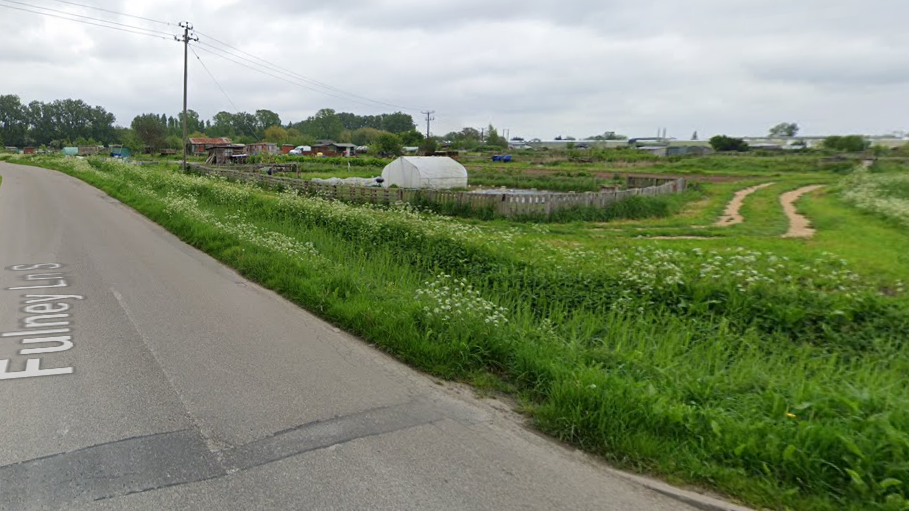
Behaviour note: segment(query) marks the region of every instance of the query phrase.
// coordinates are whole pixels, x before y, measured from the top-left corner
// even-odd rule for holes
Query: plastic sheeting
[[[327,179],[315,178],[311,180],[313,183],[330,185],[362,186],[377,186],[380,184],[375,181],[379,178],[361,178],[357,177],[343,178],[332,177]]]
[[[401,157],[386,166],[382,173],[383,182],[382,186],[386,188],[394,186],[401,188],[426,189],[439,189],[466,188],[468,184],[468,174],[466,168],[456,161],[448,157]]]

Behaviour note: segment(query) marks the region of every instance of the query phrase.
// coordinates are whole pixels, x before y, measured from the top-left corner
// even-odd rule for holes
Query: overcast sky
[[[803,134],[861,133],[881,134],[909,128],[909,29],[909,3],[905,0],[634,0],[353,0],[336,2],[301,0],[71,0],[79,3],[167,22],[191,21],[200,34],[199,56],[240,111],[273,110],[286,122],[302,120],[322,107],[370,115],[405,108],[419,121],[423,109],[435,110],[434,134],[490,124],[525,138],[583,137],[611,130],[631,136],[650,136],[664,126],[671,137],[688,138],[695,130],[703,138],[714,134],[763,135],[771,125],[785,121],[799,122]],[[143,112],[176,114],[182,107],[183,52],[180,43],[86,25],[6,8],[24,5],[0,0],[0,94],[17,94],[23,101],[77,98],[112,111],[122,126]],[[331,87],[327,95],[261,74],[205,52],[219,46],[215,38],[248,54],[226,48],[239,63],[253,55]],[[235,109],[190,52],[189,105],[204,117]],[[24,3],[176,34],[179,28],[71,5],[57,0],[15,0]],[[320,90],[311,83],[284,75],[286,79]]]

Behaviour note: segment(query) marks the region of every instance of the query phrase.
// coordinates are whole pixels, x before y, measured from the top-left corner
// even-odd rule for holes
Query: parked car
[[[306,153],[312,152],[312,148],[309,146],[298,146],[288,152],[289,155],[302,155]]]

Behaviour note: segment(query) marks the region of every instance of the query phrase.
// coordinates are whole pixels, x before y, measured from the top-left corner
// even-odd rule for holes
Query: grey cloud
[[[895,107],[907,78],[902,70],[909,36],[901,27],[909,6],[900,0],[830,2],[819,0],[745,2],[724,0],[554,1],[480,1],[352,0],[340,3],[280,0],[221,2],[213,0],[141,0],[113,2],[88,0],[106,8],[173,22],[189,18],[209,44],[217,44],[210,36],[320,81],[384,102],[436,110],[438,132],[492,123],[524,136],[587,135],[613,129],[632,134],[650,134],[663,125],[678,137],[698,132],[760,133],[781,120],[797,120],[810,132],[881,131],[900,128],[906,113]],[[182,53],[179,44],[62,22],[51,24],[40,16],[0,9],[0,93],[18,93],[24,100],[75,97],[107,107],[124,125],[141,112],[177,113],[181,101]],[[284,120],[299,120],[324,107],[363,113],[379,113],[393,108],[341,100],[259,74],[200,51],[199,56],[241,111],[266,108],[279,112]],[[233,108],[191,53],[190,105],[205,117]],[[174,28],[148,24],[169,33]]]

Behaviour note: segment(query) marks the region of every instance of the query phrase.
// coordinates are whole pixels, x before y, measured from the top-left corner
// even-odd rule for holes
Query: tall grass
[[[804,509],[906,509],[909,477],[909,356],[904,338],[909,326],[904,300],[881,295],[877,284],[834,256],[789,258],[745,248],[681,250],[630,242],[597,251],[552,245],[540,237],[518,236],[511,227],[473,225],[403,207],[356,206],[162,170],[136,169],[122,163],[39,158],[30,161],[70,173],[103,189],[249,277],[427,371],[452,379],[491,373],[516,388],[540,428],[628,467],[663,473],[725,491],[758,505]],[[889,284],[903,296],[902,283]]]
[[[860,209],[906,227],[909,227],[909,168],[903,164],[894,162],[876,162],[869,171],[858,172],[844,181],[840,188],[843,198]]]

